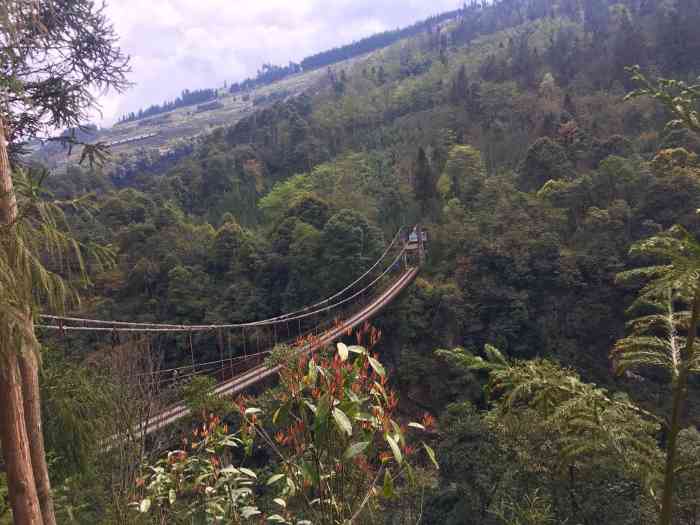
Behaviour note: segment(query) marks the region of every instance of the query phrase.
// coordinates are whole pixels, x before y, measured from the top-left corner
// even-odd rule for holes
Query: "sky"
[[[120,48],[131,57],[132,72],[128,78],[135,84],[127,92],[119,94],[112,92],[100,95],[101,115],[96,119],[101,126],[112,125],[122,114],[175,98],[182,90],[218,87],[253,76],[264,62],[283,65],[290,61],[299,61],[306,56],[351,42],[374,33],[405,26],[431,15],[460,7],[462,0],[108,0],[106,13],[120,38]]]

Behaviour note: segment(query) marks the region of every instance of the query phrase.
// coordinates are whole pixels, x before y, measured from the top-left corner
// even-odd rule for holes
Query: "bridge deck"
[[[408,269],[386,290],[371,303],[352,316],[322,335],[318,340],[312,344],[298,348],[298,352],[312,352],[340,338],[344,333],[376,315],[383,308],[394,300],[398,295],[415,277],[418,271],[417,266]],[[276,374],[280,369],[280,365],[271,367],[261,364],[237,376],[222,382],[214,389],[214,393],[223,396],[234,395],[272,375]],[[178,404],[167,409],[153,417],[148,421],[145,431],[146,435],[150,434],[159,430],[190,414],[190,410],[183,404]],[[144,430],[139,430],[140,435]]]

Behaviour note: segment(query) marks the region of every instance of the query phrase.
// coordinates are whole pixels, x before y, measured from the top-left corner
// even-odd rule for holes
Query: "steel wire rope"
[[[387,255],[398,239],[404,228],[402,225],[397,232],[391,242],[376,262],[357,279],[333,295],[318,302],[295,311],[271,318],[245,323],[213,325],[193,325],[158,323],[148,323],[117,321],[111,321],[74,317],[40,314],[40,318],[60,321],[77,322],[88,324],[101,324],[110,326],[102,329],[92,329],[92,331],[110,331],[115,327],[147,327],[155,330],[166,332],[176,329],[183,332],[190,330],[204,331],[219,328],[234,328],[276,324],[296,315],[325,304],[342,295],[360,282],[375,269]],[[79,328],[84,328],[87,332],[90,327],[67,327],[63,326],[62,328],[75,330]],[[55,328],[51,325],[37,324],[36,326],[42,328]],[[127,330],[122,328],[121,332],[131,331],[138,332],[138,329]]]
[[[202,368],[194,372],[163,378],[154,378],[153,376],[180,370],[191,369],[192,365],[159,370],[155,372],[134,374],[129,377],[135,378],[151,377],[151,380],[142,381],[138,381],[138,385],[143,386],[158,386],[171,383],[168,387],[174,386],[186,379],[206,373],[224,370],[221,368],[215,368],[213,365],[235,361],[241,363],[265,355],[272,354],[271,350],[265,351],[245,356],[239,356],[201,363],[197,364]],[[332,328],[338,319],[330,319],[325,321],[320,325],[316,325],[307,331],[301,336],[297,337],[296,340],[305,338],[315,330],[322,326]],[[314,341],[308,341],[295,350],[303,353]],[[263,364],[260,364],[240,372],[237,377],[247,374]],[[166,405],[167,410],[178,407],[181,403]],[[79,389],[70,389],[65,392],[81,391]],[[318,337],[322,338],[325,334],[327,330]]]
[[[371,288],[392,269],[393,269],[405,251],[405,247],[384,271],[364,288],[352,295],[342,300],[328,306],[292,317],[288,317],[280,321],[275,322],[263,321],[239,324],[205,325],[166,325],[173,328],[126,328],[71,326],[36,324],[36,328],[51,329],[65,331],[77,331],[110,332],[114,333],[125,332],[148,333],[157,333],[161,332],[180,333],[205,332],[220,329],[241,328],[262,326],[295,320],[299,320],[324,312],[331,310],[357,297]]]
[[[250,354],[246,356],[238,356],[211,361],[203,363],[199,363],[196,365],[205,367],[213,364],[226,363],[232,361],[242,361],[271,353],[271,349],[254,354]],[[131,377],[141,377],[157,375],[177,371],[193,368],[191,364],[178,367],[163,369],[157,371],[134,374]]]

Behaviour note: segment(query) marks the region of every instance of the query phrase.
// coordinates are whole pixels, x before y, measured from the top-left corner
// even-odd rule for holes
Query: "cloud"
[[[108,93],[101,96],[102,114],[98,119],[101,125],[109,125],[124,113],[175,98],[182,90],[222,86],[224,82],[238,81],[255,74],[263,63],[285,64],[291,60],[298,61],[308,55],[350,42],[377,32],[404,26],[431,15],[459,7],[459,0],[254,0],[111,0],[107,7],[107,14],[120,38],[120,47],[131,56],[133,87],[124,94]]]

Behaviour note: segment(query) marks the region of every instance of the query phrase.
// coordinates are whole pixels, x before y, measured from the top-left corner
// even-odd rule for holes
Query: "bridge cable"
[[[300,314],[327,303],[342,295],[361,281],[375,269],[387,255],[398,239],[404,227],[401,227],[383,253],[375,263],[357,279],[333,295],[318,302],[295,311],[274,317],[252,322],[231,324],[209,325],[196,325],[111,321],[74,317],[61,316],[44,314],[39,315],[40,318],[58,321],[79,322],[85,324],[96,324],[109,325],[109,328],[99,329],[92,329],[88,327],[65,327],[74,330],[80,328],[84,331],[112,331],[112,327],[138,327],[151,328],[150,332],[163,332],[180,331],[185,332],[189,330],[206,331],[218,328],[239,328],[277,324],[289,318],[297,319],[295,315]],[[143,330],[135,329],[119,329],[116,331],[131,332],[139,332]],[[52,329],[53,325],[36,324],[37,327]]]

